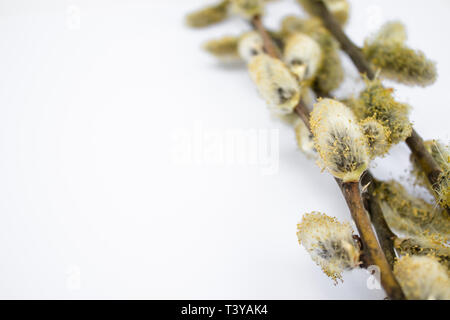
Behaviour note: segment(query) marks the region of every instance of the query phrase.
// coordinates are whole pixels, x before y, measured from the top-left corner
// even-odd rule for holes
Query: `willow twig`
[[[372,228],[371,222],[363,204],[358,182],[350,182],[344,183],[337,178],[336,181],[340,187],[359,232],[363,245],[363,249],[366,256],[364,258],[365,262],[371,265],[376,265],[380,269],[381,279],[381,283],[386,293],[390,299],[397,300],[405,299],[404,295],[378,242],[375,234]],[[252,21],[254,28],[261,36],[264,42],[264,47],[266,52],[275,58],[280,58],[277,51],[276,47],[267,31],[264,27],[258,15]],[[309,111],[304,103],[301,100],[294,110],[301,118],[309,129],[310,128],[309,119]]]
[[[322,21],[324,25],[340,44],[342,50],[347,53],[358,70],[362,74],[366,74],[367,77],[372,80],[375,78],[375,74],[370,65],[363,55],[361,51],[344,32],[341,26],[330,12],[322,0],[316,0],[314,1],[310,1],[313,7],[313,11]],[[440,167],[425,148],[423,140],[419,134],[413,129],[411,136],[406,139],[406,143],[427,177],[430,183],[433,188],[437,185],[439,176],[442,171]]]
[[[367,186],[367,192],[364,193],[365,206],[370,216],[372,223],[377,234],[378,240],[388,262],[392,268],[395,262],[396,255],[394,242],[397,237],[392,231],[388,225],[386,221],[378,199],[374,196],[373,191],[377,183],[375,179],[369,171],[366,171],[365,175],[362,178],[362,185]]]

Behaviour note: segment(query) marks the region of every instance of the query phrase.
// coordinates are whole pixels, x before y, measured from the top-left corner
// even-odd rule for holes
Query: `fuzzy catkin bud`
[[[231,11],[236,14],[246,19],[251,20],[254,16],[261,15],[264,13],[265,0],[230,0],[231,4]]]
[[[369,162],[369,153],[367,144],[367,140],[352,111],[343,104],[335,100],[329,99],[323,99],[314,105],[314,108],[311,114],[311,129],[314,135],[315,146],[327,170],[337,178],[341,179],[345,182],[358,181],[363,172],[367,169]]]
[[[364,45],[363,52],[368,61],[381,70],[381,75],[392,80],[409,85],[416,85],[424,87],[433,84],[437,78],[437,72],[435,63],[427,59],[423,52],[414,50],[400,44],[384,45],[379,43],[371,45]]]
[[[228,13],[229,1],[225,0],[215,5],[209,6],[194,12],[188,14],[186,18],[186,22],[190,27],[199,28],[207,27],[207,26],[218,23],[224,20],[228,17]]]
[[[413,300],[450,300],[450,280],[447,271],[435,258],[426,256],[404,256],[397,261],[394,267],[394,273],[407,298]]]
[[[362,91],[360,97],[361,103],[355,103],[353,110],[359,119],[364,119],[372,117],[378,121],[390,131],[390,143],[396,144],[404,140],[411,135],[412,128],[408,118],[410,107],[405,104],[397,102],[393,97],[393,90],[388,88],[384,88],[379,80],[377,79],[372,81],[368,80],[366,82],[366,89]]]
[[[429,235],[424,235],[420,237],[409,238],[405,239],[399,238],[395,239],[394,244],[395,248],[400,255],[409,255],[428,256],[432,256],[436,258],[439,262],[449,270],[450,270],[450,247],[447,246],[445,240],[438,237],[434,237]]]
[[[407,192],[401,184],[393,180],[391,181],[377,183],[374,189],[374,194],[379,200],[380,206],[387,222],[391,229],[395,231],[412,237],[421,236],[425,234],[432,235],[437,235],[446,239],[450,239],[450,220],[447,214],[424,200],[413,196]]]
[[[295,77],[284,63],[278,59],[273,58],[265,54],[254,57],[249,64],[249,69],[250,75],[253,81],[257,86],[258,90],[270,109],[279,114],[287,114],[292,113],[296,106],[300,102],[301,90],[300,85]]]
[[[315,158],[316,154],[314,146],[314,142],[312,134],[310,132],[302,119],[298,118],[294,126],[298,148],[309,158]]]
[[[284,60],[290,68],[292,72],[298,76],[299,80],[311,80],[316,74],[321,65],[322,59],[322,51],[318,43],[314,39],[303,33],[294,33],[288,37],[285,45],[284,54]]]
[[[390,131],[385,127],[378,121],[372,118],[368,118],[363,120],[360,124],[367,139],[369,148],[369,152],[372,159],[376,157],[385,155],[388,151],[390,146],[389,139]]]
[[[255,31],[251,31],[244,34],[240,37],[238,47],[238,51],[241,58],[248,63],[252,58],[256,56],[264,53],[264,45],[263,40],[259,33]]]
[[[422,52],[408,48],[404,43],[407,37],[404,25],[399,22],[389,22],[382,26],[380,30],[374,35],[366,39],[363,52],[366,58],[375,67],[381,69],[381,75],[392,80],[409,85],[427,86],[435,82],[437,75],[436,64],[432,61],[428,60]]]
[[[353,231],[351,227],[348,223],[340,223],[337,219],[318,212],[314,212],[304,215],[300,224],[298,224],[298,230],[297,234],[299,243],[305,247],[314,262],[321,267],[324,272],[335,281],[342,278],[341,273],[347,270],[351,270],[359,266],[360,249],[353,239]]]
[[[227,36],[217,39],[211,40],[205,43],[203,47],[206,51],[220,59],[226,61],[231,61],[239,59],[238,48],[238,38],[231,36]]]
[[[323,25],[320,19],[315,17],[308,19],[303,19],[293,16],[289,16],[282,20],[282,28],[281,32],[286,38],[293,34],[299,32],[309,35],[313,39],[321,46],[322,58],[321,63],[314,80],[312,87],[323,94],[327,94],[339,87],[344,78],[344,73],[339,54],[339,45],[333,37]]]

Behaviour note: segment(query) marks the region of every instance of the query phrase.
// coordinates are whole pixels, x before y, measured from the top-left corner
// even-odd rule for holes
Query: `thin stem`
[[[413,129],[411,136],[406,139],[406,143],[413,153],[415,158],[423,169],[426,174],[428,179],[430,182],[433,189],[436,187],[438,180],[439,176],[442,172],[440,167],[432,157],[425,147],[423,140],[417,132]]]
[[[404,295],[379,244],[372,227],[370,219],[363,206],[362,200],[360,195],[359,182],[348,182],[342,184],[342,191],[357,227],[364,246],[364,251],[368,256],[368,260],[372,265],[376,265],[380,270],[381,283],[390,299],[397,300],[401,300],[406,299]]]
[[[372,228],[370,220],[366,211],[363,205],[361,194],[359,190],[359,182],[351,183],[342,183],[340,179],[335,179],[341,189],[354,220],[357,226],[363,245],[363,249],[365,253],[364,260],[364,264],[375,265],[380,269],[381,277],[381,283],[390,299],[396,300],[401,299],[405,299],[404,295],[379,244]],[[273,42],[270,36],[264,27],[258,16],[253,19],[254,27],[259,33],[263,39],[265,48],[267,52],[272,52],[274,58],[280,58]],[[294,110],[301,118],[304,122],[306,126],[310,129],[309,116],[309,111],[304,103],[301,100]]]
[[[384,215],[379,203],[379,200],[375,197],[373,192],[377,182],[370,172],[368,170],[362,178],[362,185],[367,187],[367,192],[365,192],[363,196],[366,209],[369,213],[370,217],[378,238],[378,240],[383,251],[389,264],[393,268],[395,261],[396,254],[395,251],[395,246],[394,242],[397,237],[392,231],[385,220]]]
[[[264,49],[267,54],[274,58],[278,58],[279,57],[277,48],[272,39],[270,35],[267,31],[262,22],[261,16],[258,15],[254,17],[253,18],[251,22],[254,28],[261,36],[263,40],[264,44]]]
[[[314,14],[321,18],[324,25],[340,44],[343,51],[346,52],[360,73],[366,74],[368,78],[372,80],[375,78],[375,74],[370,65],[363,55],[361,51],[344,32],[341,26],[330,12],[322,0],[309,1],[313,7]],[[423,140],[419,134],[413,129],[411,136],[405,140],[415,158],[417,159],[422,169],[425,173],[432,187],[437,186],[438,177],[442,170],[436,162],[427,151],[424,145]]]

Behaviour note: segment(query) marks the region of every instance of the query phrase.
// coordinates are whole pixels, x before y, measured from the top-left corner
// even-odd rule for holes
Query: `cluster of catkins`
[[[344,74],[339,54],[340,48],[338,43],[314,14],[313,0],[297,0],[311,16],[306,18],[291,16],[284,18],[279,30],[269,30],[269,34],[277,45],[278,57],[269,56],[265,50],[263,38],[257,31],[249,31],[240,35],[223,37],[209,41],[204,46],[205,50],[224,61],[243,61],[247,66],[250,76],[271,112],[293,124],[299,149],[309,157],[316,159],[319,166],[344,182],[358,182],[375,157],[385,156],[391,147],[409,137],[412,129],[408,116],[410,108],[407,104],[396,101],[393,90],[382,85],[380,78],[387,78],[410,85],[427,86],[436,80],[436,66],[421,53],[406,46],[406,29],[400,22],[388,22],[379,31],[367,38],[361,51],[374,69],[379,70],[374,80],[365,79],[365,87],[359,94],[340,101],[328,98],[320,98],[314,103],[314,97],[329,97],[333,91],[340,87]],[[449,235],[450,227],[448,186],[450,155],[448,147],[437,141],[426,142],[427,148],[442,169],[438,185],[431,186],[412,156],[412,162],[417,182],[437,195],[436,203],[429,203],[410,194],[396,181],[374,182],[373,196],[379,201],[389,227],[400,236],[394,241],[398,255],[394,272],[407,297],[411,299],[450,299],[450,260]],[[359,268],[361,251],[358,242],[354,240],[352,228],[322,213],[305,214],[298,228],[298,239],[321,269],[334,280],[341,279],[342,271]],[[249,21],[264,14],[267,0],[226,0],[188,15],[187,22],[191,27],[203,27],[220,22],[232,15],[238,15]],[[322,0],[341,25],[345,25],[349,16],[349,4],[347,0]],[[294,111],[300,102],[313,108],[308,126]]]

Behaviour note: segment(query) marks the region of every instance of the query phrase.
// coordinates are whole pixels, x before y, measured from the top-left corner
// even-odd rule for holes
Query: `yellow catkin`
[[[323,25],[320,19],[315,17],[308,19],[304,19],[293,16],[287,16],[282,22],[281,34],[286,38],[297,32],[306,33],[320,45],[322,53],[322,58],[321,65],[316,74],[312,87],[317,91],[321,93],[326,94],[338,88],[344,79],[344,72],[339,54],[339,45],[336,41]]]
[[[424,236],[420,236],[409,238],[399,238],[395,239],[394,244],[395,248],[400,255],[414,255],[425,256],[423,255],[434,256],[450,273],[450,247],[448,247],[445,240],[440,238],[427,235],[422,235]]]
[[[408,193],[404,187],[398,182],[392,180],[385,182],[377,183],[374,189],[374,195],[378,198],[386,220],[388,224],[394,231],[413,237],[428,235],[428,236],[446,240],[450,239],[450,218],[446,212],[420,198],[415,197]]]
[[[209,41],[205,43],[203,47],[206,51],[220,59],[225,61],[234,60],[239,60],[238,48],[238,44],[239,38],[231,36],[225,36],[218,39],[214,39]]]
[[[284,63],[278,59],[273,58],[265,54],[261,54],[253,58],[248,65],[251,78],[256,85],[260,94],[264,99],[270,109],[274,112],[281,114],[288,114],[293,112],[297,104],[299,103],[301,94],[301,89],[296,77],[292,74]]]
[[[244,61],[249,62],[254,56],[260,55],[264,53],[264,45],[263,40],[259,33],[255,31],[245,33],[240,37],[238,47],[238,51],[240,56]]]
[[[197,28],[201,28],[209,26],[220,22],[224,20],[228,17],[228,13],[229,1],[225,0],[215,5],[209,6],[199,10],[191,13],[186,16],[186,22],[190,27]]]
[[[318,212],[313,212],[304,215],[300,224],[298,224],[298,230],[297,234],[299,242],[308,252],[315,263],[321,267],[325,274],[335,280],[342,279],[342,272],[353,269],[359,266],[360,249],[353,239],[353,230],[349,223],[340,223],[337,219]]]
[[[449,276],[445,268],[434,258],[430,256],[403,256],[395,264],[394,269],[394,273],[407,298],[411,300],[450,300],[450,281]]]
[[[393,90],[388,88],[383,87],[380,81],[378,79],[371,81],[366,79],[366,89],[361,92],[360,97],[360,103],[355,104],[353,110],[359,119],[374,118],[389,130],[390,134],[389,139],[391,144],[396,144],[404,140],[411,135],[412,128],[408,116],[410,108],[407,104],[400,103],[395,100],[393,96]]]
[[[390,134],[389,130],[380,123],[380,122],[373,118],[367,118],[360,122],[360,124],[367,139],[369,148],[369,152],[372,159],[378,156],[382,156],[386,154],[389,150],[390,146],[389,139]]]
[[[290,68],[292,72],[298,76],[299,80],[312,80],[316,75],[322,63],[322,51],[320,45],[313,39],[309,36],[303,33],[298,32],[291,35],[287,38],[284,50],[284,60]]]
[[[381,70],[381,75],[386,78],[409,85],[427,86],[434,83],[437,77],[437,72],[435,63],[427,59],[422,52],[411,49],[404,43],[406,39],[406,31],[404,26],[398,22],[389,22],[382,26],[378,32],[367,39],[363,48],[363,53],[369,62],[376,68]]]
[[[322,99],[314,105],[310,120],[312,133],[314,134],[315,147],[318,152],[325,167],[331,174],[345,182],[358,181],[363,172],[367,169],[369,162],[369,154],[367,140],[352,111],[343,104],[338,101],[331,99]]]

